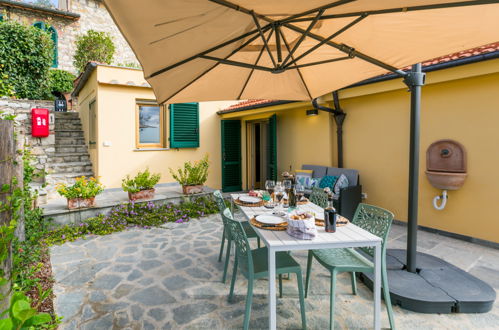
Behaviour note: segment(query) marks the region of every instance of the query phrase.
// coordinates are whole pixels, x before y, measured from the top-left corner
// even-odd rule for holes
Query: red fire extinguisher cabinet
[[[32,137],[49,137],[49,110],[42,108],[33,108],[31,113],[32,117]]]

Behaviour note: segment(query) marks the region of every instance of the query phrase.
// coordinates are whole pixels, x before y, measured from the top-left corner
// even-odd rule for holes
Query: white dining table
[[[287,234],[286,231],[275,231],[253,227],[268,249],[269,281],[269,329],[276,329],[276,263],[275,261],[276,251],[308,250],[338,248],[375,247],[374,262],[374,293],[373,297],[374,301],[374,329],[380,329],[381,287],[381,238],[351,223],[347,225],[338,227],[337,226],[336,233],[326,233],[323,227],[317,226],[318,234],[313,240],[305,240],[297,239]],[[248,220],[258,215],[272,212],[273,211],[263,206],[258,207],[242,206],[236,204]],[[323,214],[323,208],[310,202],[306,204],[298,206],[300,210],[305,210],[313,212],[316,214]],[[233,205],[234,207],[234,200],[246,194],[231,194]]]

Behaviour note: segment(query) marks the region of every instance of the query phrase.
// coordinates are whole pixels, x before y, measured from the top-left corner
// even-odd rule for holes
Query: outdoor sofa
[[[358,170],[314,165],[303,165],[302,170],[313,170],[312,178],[321,178],[325,176],[339,176],[343,174],[347,177],[349,186],[341,189],[338,199],[334,200],[334,205],[338,213],[347,218],[352,219],[358,205],[361,201],[362,195],[362,187],[360,183]],[[312,190],[306,191],[306,195],[310,194]]]

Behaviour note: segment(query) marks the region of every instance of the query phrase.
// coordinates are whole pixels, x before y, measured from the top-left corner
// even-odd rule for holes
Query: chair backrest
[[[240,268],[243,273],[247,274],[249,270],[253,269],[253,262],[250,245],[248,241],[247,237],[242,225],[239,221],[234,220],[233,216],[229,208],[226,208],[223,213],[222,216],[230,229],[230,233],[233,241],[235,244],[236,254],[238,259],[238,263]]]
[[[328,196],[326,192],[321,188],[314,187],[311,194],[309,198],[310,202],[311,202],[323,208],[326,208],[328,203]]]
[[[386,247],[386,243],[387,239],[394,215],[393,213],[385,209],[375,206],[363,203],[360,203],[356,210],[352,223],[377,236],[382,238],[382,250],[384,251]],[[373,257],[374,255],[374,247],[365,247],[359,249]]]
[[[224,214],[223,213],[226,208],[225,202],[220,190],[215,190],[213,193],[216,202],[219,209],[220,214]]]

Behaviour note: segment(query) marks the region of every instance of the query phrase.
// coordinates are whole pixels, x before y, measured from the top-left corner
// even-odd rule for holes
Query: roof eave
[[[80,16],[79,14],[67,11],[65,11],[53,8],[50,8],[38,5],[23,2],[8,0],[0,0],[0,5],[7,7],[19,9],[26,10],[39,13],[48,14],[55,16],[60,17],[71,20],[79,20]]]

